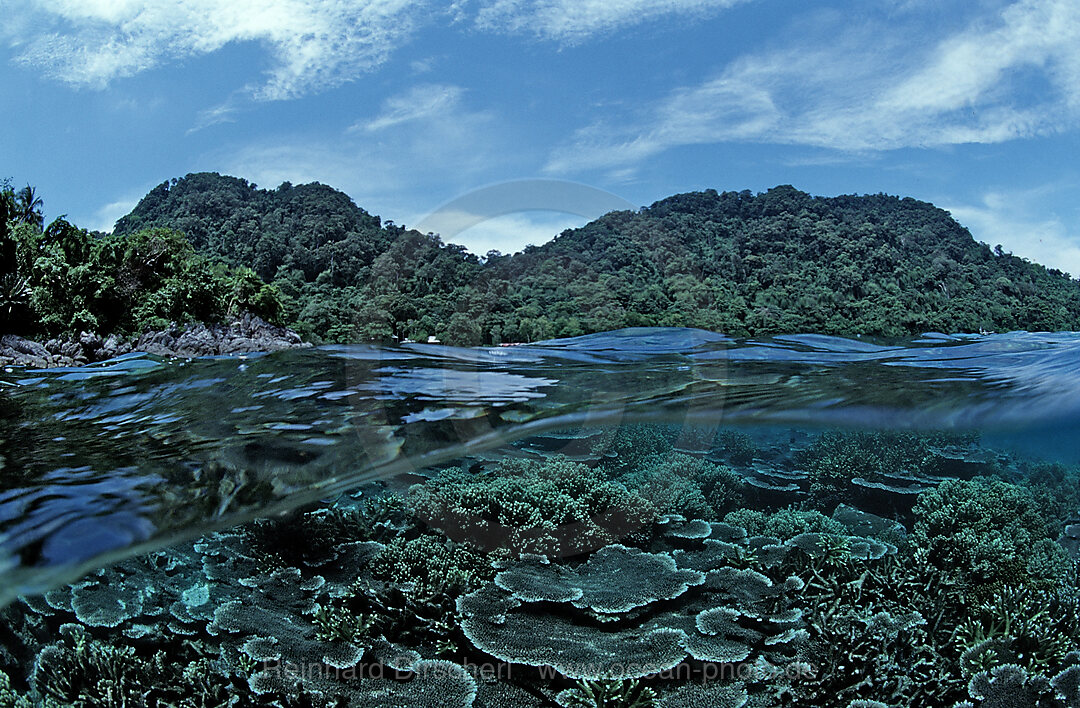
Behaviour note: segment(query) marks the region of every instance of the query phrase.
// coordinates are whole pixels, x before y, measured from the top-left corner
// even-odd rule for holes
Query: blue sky
[[[0,148],[0,176],[38,187],[49,220],[61,214],[86,227],[106,229],[155,184],[194,171],[210,170],[245,177],[265,187],[316,180],[341,188],[370,212],[409,226],[460,195],[509,180],[567,180],[603,190],[633,205],[645,205],[676,192],[704,189],[759,191],[783,183],[820,195],[885,192],[928,200],[950,210],[979,239],[1080,276],[1080,131],[1080,4],[1074,0],[837,0],[812,3],[772,0],[467,0],[449,3],[397,0],[0,0],[6,20],[0,31],[0,110],[6,129]],[[448,238],[481,253],[492,247],[508,252],[545,239],[585,218],[532,209],[493,219]]]

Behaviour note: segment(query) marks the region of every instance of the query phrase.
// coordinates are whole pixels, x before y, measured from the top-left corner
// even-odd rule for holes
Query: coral
[[[832,519],[847,529],[846,533],[875,539],[886,542],[898,547],[905,547],[907,543],[907,532],[903,524],[898,521],[869,513],[846,504],[840,504],[833,510]]]
[[[724,458],[733,464],[745,466],[751,464],[758,451],[751,437],[745,433],[736,430],[726,429],[717,434],[718,451]]]
[[[782,540],[787,540],[804,533],[821,533],[839,535],[845,535],[850,532],[843,524],[815,510],[799,510],[791,507],[770,513],[749,509],[739,509],[726,514],[723,522],[745,528],[750,535],[775,536]]]
[[[583,465],[556,458],[542,463],[517,459],[505,459],[492,474],[477,476],[464,472],[449,471],[422,485],[413,485],[408,496],[408,505],[413,514],[456,541],[468,543],[482,550],[501,550],[512,554],[527,553],[564,557],[592,551],[651,525],[656,516],[655,508],[639,496],[607,480],[598,472]]]
[[[98,708],[108,706],[174,705],[180,707],[223,707],[233,705],[230,675],[212,669],[206,660],[190,652],[175,652],[171,656],[161,649],[143,657],[133,646],[114,646],[89,637],[79,625],[66,625],[61,631],[67,635],[66,640],[48,645],[40,651],[35,662],[31,681],[37,694],[43,698],[47,706],[73,706],[77,708]]]
[[[656,708],[741,708],[748,704],[748,695],[746,690],[741,684],[726,685],[715,682],[702,683],[690,683],[668,692],[656,701]]]
[[[1075,594],[1063,590],[1052,592],[1025,586],[1002,588],[972,611],[971,616],[958,629],[957,638],[964,650],[961,659],[962,667],[971,674],[1000,664],[1017,664],[1030,671],[1044,671],[1061,666],[1066,656],[1080,641],[1080,601]]]
[[[737,662],[752,655],[787,662],[807,636],[800,628],[802,613],[789,605],[788,597],[802,587],[795,577],[777,582],[757,571],[729,567],[726,554],[709,554],[705,544],[716,539],[688,539],[702,548],[683,550],[680,559],[692,558],[697,568],[678,569],[673,555],[645,553],[621,546],[606,547],[572,570],[531,558],[509,564],[496,577],[494,583],[458,600],[463,632],[475,647],[501,660],[531,666],[550,666],[571,679],[631,679],[669,670],[689,656],[700,662]]]
[[[929,565],[912,563],[910,556],[888,555],[877,561],[852,558],[828,565],[813,557],[809,563],[790,556],[784,564],[806,583],[798,595],[810,636],[804,658],[814,669],[792,682],[782,692],[795,706],[846,705],[849,700],[875,700],[894,706],[948,706],[963,697],[965,682],[955,658],[954,633],[968,606],[962,587]]]
[[[972,480],[951,480],[920,496],[914,510],[917,519],[911,538],[912,544],[924,553],[925,560],[944,572],[956,572],[965,585],[985,596],[1006,585],[1031,583],[1041,587],[1052,587],[1061,583],[1067,574],[1070,563],[1065,551],[1053,540],[1058,533],[1042,514],[1030,490],[999,480],[976,478]]]
[[[373,616],[357,615],[343,607],[319,607],[313,616],[313,621],[316,627],[316,639],[325,642],[343,642],[356,643],[366,640],[375,622]],[[262,657],[254,655],[249,642],[244,648],[245,652],[257,660],[266,660]]]
[[[285,516],[268,519],[258,519],[242,527],[250,553],[259,558],[265,567],[308,566],[324,564],[332,559],[337,548],[347,543],[369,541],[385,541],[405,530],[406,521],[404,500],[393,494],[349,504],[338,503],[331,506],[294,510]]]
[[[1056,463],[1020,461],[1019,465],[1020,483],[1031,491],[1043,515],[1049,519],[1064,522],[1080,514],[1080,470]]]
[[[965,464],[969,447],[973,440],[972,436],[940,433],[930,435],[904,432],[859,432],[824,432],[808,447],[795,453],[795,462],[808,470],[811,494],[823,502],[831,503],[850,497],[888,507],[888,502],[899,508],[907,508],[904,497],[937,484],[950,469]],[[996,469],[981,462],[972,464],[973,468],[989,472]],[[868,489],[871,493],[859,493]]]
[[[606,430],[602,436],[594,442],[593,448],[594,454],[603,455],[606,459],[605,467],[615,472],[624,472],[639,467],[644,460],[653,456],[670,454],[673,448],[672,441],[672,428],[661,425],[644,424],[640,425],[626,425]]]
[[[382,549],[371,561],[370,570],[374,577],[404,586],[408,584],[417,595],[428,596],[439,594],[461,594],[470,590],[478,583],[490,579],[493,574],[490,558],[465,546],[449,543],[444,539],[429,535],[424,535],[408,541],[401,537],[396,538]]]
[[[21,695],[12,689],[9,677],[6,673],[0,671],[0,708],[32,708],[33,704],[29,696]]]
[[[609,681],[596,680],[580,680],[574,687],[560,692],[555,701],[564,708],[653,708],[656,695],[653,690],[644,686],[637,680]]]
[[[686,592],[691,585],[701,585],[705,577],[700,571],[679,569],[671,556],[663,554],[651,554],[619,545],[612,545],[602,549],[590,557],[588,561],[575,569],[566,569],[535,558],[527,558],[511,564],[495,576],[495,584],[518,599],[526,602],[549,601],[571,602],[575,607],[601,614],[619,614],[659,601],[675,598]]]
[[[1005,664],[994,668],[990,671],[978,673],[972,678],[968,688],[971,698],[981,701],[977,704],[982,708],[1020,708],[1029,706],[1034,707],[1038,705],[1040,696],[1048,692],[1049,683],[1040,676],[1031,676],[1020,666]]]
[[[663,455],[645,458],[632,470],[619,477],[618,481],[653,504],[660,513],[684,515],[693,518],[715,518],[741,501],[743,484],[740,478],[728,469],[683,453],[674,452]]]

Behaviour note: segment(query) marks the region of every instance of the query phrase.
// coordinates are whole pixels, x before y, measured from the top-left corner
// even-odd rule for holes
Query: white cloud
[[[190,134],[211,126],[226,123],[232,123],[237,121],[237,115],[239,108],[235,97],[230,97],[230,99],[219,105],[199,111],[196,117],[195,125],[186,132]]]
[[[465,229],[442,233],[443,241],[462,245],[475,254],[484,255],[491,250],[497,250],[505,254],[514,253],[521,250],[527,245],[541,245],[549,241],[566,229],[578,227],[588,222],[587,218],[558,213],[529,211],[503,215],[487,218],[477,224]],[[467,217],[462,221],[471,221]]]
[[[1049,210],[1052,204],[1069,203],[1065,198],[1070,190],[1054,187],[1036,190],[1004,192],[1000,191],[988,192],[975,204],[949,205],[945,207],[957,220],[968,228],[976,239],[994,246],[1000,244],[1015,255],[1080,277],[1080,223],[1067,224],[1061,217]]]
[[[1074,126],[1080,116],[1080,4],[1072,0],[1022,0],[964,29],[922,46],[910,40],[913,34],[933,35],[935,29],[913,26],[911,17],[902,22],[816,28],[812,43],[746,56],[731,63],[715,78],[675,91],[628,125],[595,124],[579,131],[571,142],[553,152],[547,169],[556,172],[629,165],[676,146],[736,141],[803,145],[856,152],[975,143],[992,143],[1046,134]]]
[[[430,84],[423,84],[414,87],[406,92],[389,98],[383,103],[382,112],[374,119],[353,125],[349,130],[362,130],[373,132],[408,122],[449,115],[457,109],[464,91],[459,87],[450,85]]]
[[[105,232],[112,232],[116,222],[122,217],[130,213],[138,203],[138,199],[123,199],[106,204],[98,209],[88,221],[87,229]]]
[[[158,3],[152,0],[37,0],[25,12],[34,14],[34,29],[26,40],[15,38],[20,44],[19,61],[40,68],[48,75],[74,85],[102,88],[112,80],[136,74],[171,60],[208,54],[234,42],[258,42],[265,46],[274,59],[265,82],[252,90],[260,99],[286,99],[345,82],[380,65],[399,44],[410,35],[424,9],[424,3],[407,0],[184,0]]]
[[[648,22],[662,15],[676,14],[704,16],[708,13],[730,7],[747,0],[491,0],[477,14],[476,23],[481,28],[501,31],[534,33],[542,37],[570,44],[579,42],[595,34],[606,32],[626,26]]]
[[[419,209],[429,208],[484,179],[489,179],[492,168],[514,164],[510,157],[535,160],[535,155],[524,158],[524,151],[508,144],[492,114],[472,109],[461,94],[443,85],[443,93],[419,86],[387,99],[378,114],[359,121],[342,136],[318,140],[305,136],[275,136],[272,141],[258,141],[239,149],[230,149],[206,156],[194,167],[244,176],[263,186],[272,187],[286,180],[295,183],[318,181],[346,191],[363,208],[396,221],[409,218]],[[454,100],[421,102],[431,110],[415,111],[406,117],[404,108],[412,95],[458,95]]]
[[[49,76],[75,86],[103,88],[111,82],[175,61],[210,54],[232,43],[254,42],[264,47],[272,59],[265,80],[247,87],[256,99],[288,99],[344,83],[383,64],[392,52],[409,40],[418,26],[439,16],[455,25],[472,19],[482,29],[498,32],[533,31],[542,36],[573,44],[597,33],[648,21],[665,14],[701,15],[748,0],[485,0],[476,12],[464,1],[440,7],[426,0],[97,0],[31,0],[19,8],[9,7],[1,32],[17,50],[17,60]],[[430,70],[431,61],[422,59],[411,62],[414,74]]]

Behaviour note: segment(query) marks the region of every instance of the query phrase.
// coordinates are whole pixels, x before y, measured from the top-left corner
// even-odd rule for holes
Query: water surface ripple
[[[697,329],[628,329],[522,346],[464,349],[414,343],[397,347],[335,346],[258,355],[171,361],[135,354],[83,369],[7,370],[0,379],[0,603],[73,580],[90,569],[148,549],[345,492],[365,482],[490,449],[548,429],[642,421],[745,425],[860,426],[886,428],[1011,430],[1073,421],[1080,405],[1080,333],[1022,333],[956,336],[929,334],[908,343],[883,343],[813,335],[737,340]]]

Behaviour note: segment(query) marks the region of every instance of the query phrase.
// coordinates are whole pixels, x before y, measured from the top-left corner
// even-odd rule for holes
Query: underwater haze
[[[332,346],[235,357],[171,360],[137,354],[82,368],[0,371],[0,706],[476,706],[715,707],[1080,706],[1080,333],[933,334],[898,342],[801,335],[742,340],[699,330],[649,327],[523,345],[466,349],[436,345]]]

